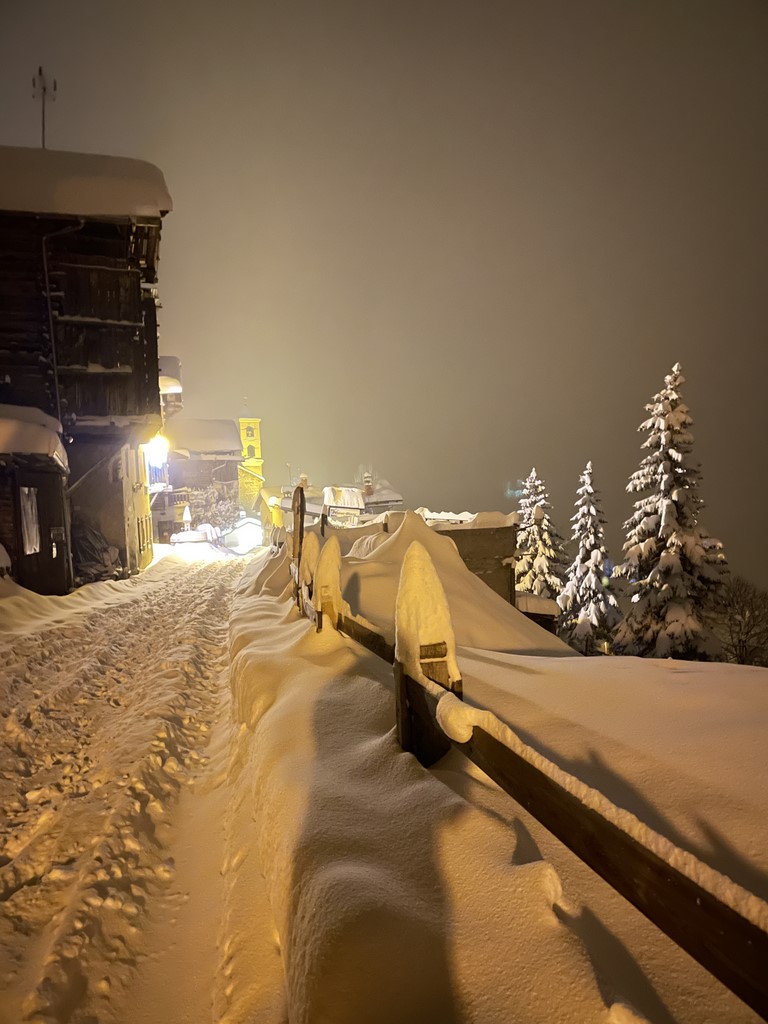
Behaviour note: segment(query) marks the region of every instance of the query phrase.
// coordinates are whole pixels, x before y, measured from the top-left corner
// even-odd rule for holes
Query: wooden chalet
[[[173,207],[161,172],[151,164],[123,158],[0,146],[0,402],[37,409],[59,421],[67,438],[70,473],[67,493],[73,516],[88,520],[119,553],[124,571],[136,571],[151,560],[151,525],[146,464],[142,448],[161,428],[157,342],[157,270],[162,217]]]

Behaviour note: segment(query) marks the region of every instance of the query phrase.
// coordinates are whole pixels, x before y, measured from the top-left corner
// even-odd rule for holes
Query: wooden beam
[[[593,809],[584,805],[577,797],[477,725],[469,742],[453,744],[583,861],[760,1016],[768,1021],[768,934],[727,905]],[[409,703],[420,718],[425,715],[436,722],[437,698],[421,686],[422,696],[417,700],[408,688]]]
[[[394,647],[380,634],[351,618],[341,615],[337,625],[338,630],[344,633],[376,655],[391,664],[395,662],[395,654]]]

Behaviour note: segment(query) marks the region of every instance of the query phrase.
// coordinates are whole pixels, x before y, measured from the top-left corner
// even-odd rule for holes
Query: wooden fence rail
[[[300,564],[302,527],[294,533],[292,570],[299,607],[322,628],[325,621],[394,666],[397,734],[400,745],[428,768],[454,747],[472,761],[577,856],[764,1019],[768,1021],[768,932],[719,898],[712,891],[672,864],[599,811],[587,805],[573,791],[479,725],[474,725],[466,743],[450,738],[438,724],[437,708],[442,695],[408,675],[395,656],[395,647],[374,629],[345,614],[314,609],[311,588],[298,585]],[[461,699],[461,681],[449,683],[445,668],[446,644],[428,644],[420,647],[422,674]],[[717,875],[691,855],[686,855],[699,878]],[[672,844],[648,830],[647,835],[658,838],[657,848],[672,848]],[[729,881],[728,889],[750,896]]]

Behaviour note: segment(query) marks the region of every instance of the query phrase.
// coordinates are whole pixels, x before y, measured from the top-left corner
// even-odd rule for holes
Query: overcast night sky
[[[704,525],[723,540],[733,570],[767,585],[766,500],[768,265],[768,6],[762,0],[605,2],[466,2],[415,0],[283,3],[83,2],[3,2],[0,15],[0,144],[37,146],[40,108],[31,98],[31,78],[40,63],[58,79],[59,95],[49,117],[48,147],[142,157],[162,168],[176,206],[163,228],[161,352],[182,358],[187,412],[196,416],[236,418],[247,403],[263,420],[265,470],[271,486],[287,482],[286,460],[317,484],[350,481],[359,463],[370,463],[417,507],[512,511],[508,490],[535,465],[550,489],[557,526],[566,533],[580,470],[592,458],[608,521],[611,555],[620,555],[621,525],[633,506],[623,487],[640,460],[642,410],[676,360],[682,361],[703,475]]]

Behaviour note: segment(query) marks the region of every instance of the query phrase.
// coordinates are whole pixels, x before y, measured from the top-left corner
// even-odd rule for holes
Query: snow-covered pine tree
[[[523,483],[523,492],[519,503],[521,522],[518,531],[518,545],[515,576],[517,589],[553,599],[562,591],[564,564],[563,541],[553,525],[548,513],[551,507],[544,483],[533,468],[527,479]]]
[[[650,414],[638,429],[649,434],[642,446],[648,453],[630,478],[626,491],[642,495],[634,504],[635,511],[625,525],[624,563],[616,567],[615,574],[629,579],[630,610],[615,634],[614,649],[619,653],[645,656],[702,659],[717,657],[718,645],[703,618],[722,585],[727,568],[722,542],[708,535],[698,523],[703,504],[698,492],[700,467],[690,459],[694,439],[690,429],[693,422],[679,390],[685,381],[679,362],[666,377],[664,388],[644,407]]]
[[[588,462],[580,477],[575,506],[576,512],[572,519],[572,540],[576,545],[577,553],[567,572],[565,585],[557,600],[562,611],[558,626],[559,635],[575,649],[587,655],[599,654],[601,645],[608,641],[621,618],[619,607],[606,576],[606,553],[603,527],[605,522],[600,506],[599,493],[594,489],[592,463]]]

